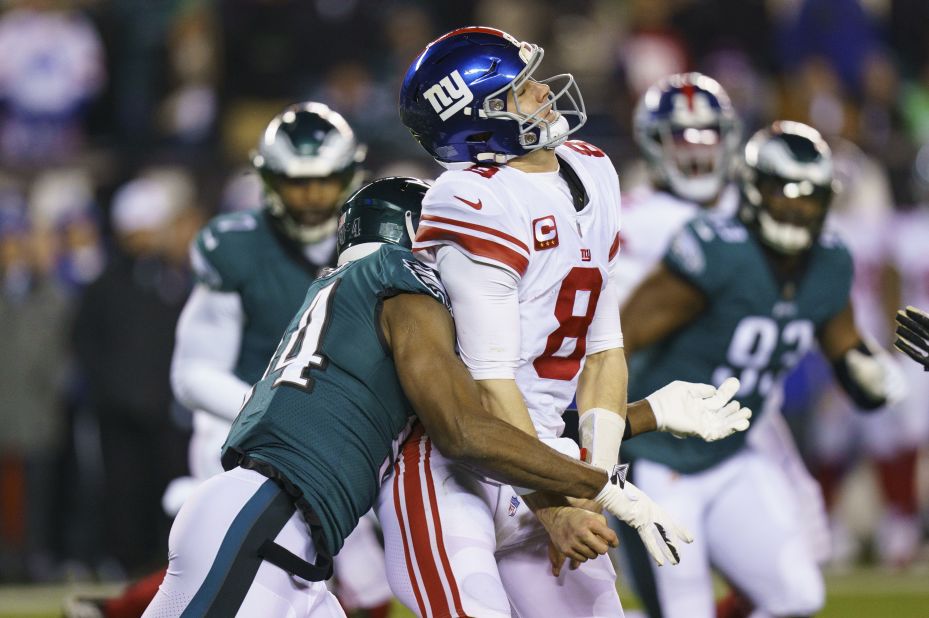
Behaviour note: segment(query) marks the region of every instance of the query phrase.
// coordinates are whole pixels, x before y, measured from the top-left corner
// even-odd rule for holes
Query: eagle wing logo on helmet
[[[424,97],[429,101],[436,113],[438,113],[441,120],[445,121],[464,108],[474,100],[474,96],[457,69],[424,92]]]

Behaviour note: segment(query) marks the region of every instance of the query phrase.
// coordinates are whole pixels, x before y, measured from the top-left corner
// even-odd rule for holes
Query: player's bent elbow
[[[430,433],[430,438],[437,449],[441,452],[443,456],[450,460],[460,460],[466,457],[467,449],[466,439],[458,432],[456,428],[445,428],[443,431]]]
[[[455,417],[455,422],[451,423],[438,433],[439,439],[430,434],[436,447],[448,459],[458,461],[472,460],[481,458],[486,440],[482,436],[475,417],[467,415]]]

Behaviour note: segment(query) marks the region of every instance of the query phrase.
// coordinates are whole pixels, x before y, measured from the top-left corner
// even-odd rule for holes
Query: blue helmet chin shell
[[[498,164],[541,148],[554,148],[586,122],[586,112],[581,94],[571,74],[562,74],[537,82],[549,85],[551,89],[548,100],[535,110],[507,109],[507,95],[512,92],[515,101],[517,92],[532,76],[544,57],[544,50],[536,45],[519,41],[500,30],[482,27],[470,27],[452,31],[430,43],[414,61],[407,72],[400,90],[399,104],[401,120],[417,140],[440,164],[466,163]],[[542,120],[550,107],[559,116],[553,123]]]

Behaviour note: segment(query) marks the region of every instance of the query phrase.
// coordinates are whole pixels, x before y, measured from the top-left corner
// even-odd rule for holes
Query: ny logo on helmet
[[[424,96],[431,104],[435,112],[439,114],[440,119],[444,121],[463,109],[475,99],[473,94],[456,69],[449,75],[441,79],[438,84],[434,85],[424,92]]]

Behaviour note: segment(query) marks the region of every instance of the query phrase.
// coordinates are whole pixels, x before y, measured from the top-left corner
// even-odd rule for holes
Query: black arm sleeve
[[[860,410],[867,412],[875,411],[883,406],[886,402],[886,398],[875,398],[867,393],[855,380],[850,371],[847,365],[846,356],[844,355],[833,363],[833,367],[835,375],[842,387]],[[860,342],[855,349],[868,356],[873,356],[872,353],[864,342]]]

